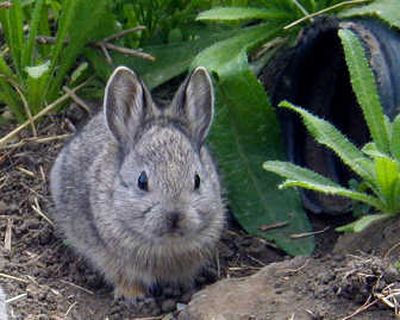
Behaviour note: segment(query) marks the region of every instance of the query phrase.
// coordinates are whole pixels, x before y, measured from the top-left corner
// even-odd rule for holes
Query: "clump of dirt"
[[[226,279],[212,285],[194,296],[186,309],[179,315],[178,319],[202,320],[219,318],[228,319],[254,319],[261,320],[265,319],[330,320],[341,320],[355,318],[361,320],[389,319],[394,317],[394,310],[387,310],[390,304],[397,305],[396,297],[399,293],[400,287],[400,279],[399,274],[387,261],[371,256],[334,256],[328,255],[320,259],[300,257],[270,264],[255,274],[249,277],[236,279]]]

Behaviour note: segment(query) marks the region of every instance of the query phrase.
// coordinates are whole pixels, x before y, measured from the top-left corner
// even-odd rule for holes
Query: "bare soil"
[[[203,287],[220,279],[251,275],[270,263],[289,259],[284,253],[268,242],[245,234],[232,219],[219,244],[218,255],[196,279],[195,291],[185,292],[178,288],[161,288],[154,296],[131,303],[114,299],[111,287],[78,256],[73,252],[51,221],[52,204],[48,188],[49,171],[56,155],[70,134],[87,119],[87,114],[76,106],[71,106],[61,115],[47,117],[36,126],[38,138],[30,139],[32,132],[25,129],[13,142],[14,146],[0,150],[0,258],[0,283],[7,295],[10,319],[136,319],[143,317],[154,319],[174,319],[190,300],[193,293]],[[317,236],[318,247],[315,254],[318,261],[310,271],[305,264],[303,276],[297,280],[299,295],[311,294],[325,300],[324,304],[339,307],[344,294],[348,309],[355,310],[364,304],[376,288],[376,279],[385,279],[379,286],[396,285],[400,277],[394,269],[390,269],[390,277],[383,276],[386,267],[378,266],[372,281],[368,275],[363,278],[368,285],[360,285],[359,279],[350,272],[347,278],[352,280],[338,286],[335,281],[342,281],[337,275],[339,266],[345,259],[343,254],[331,256],[338,235],[334,231],[334,226],[346,222],[344,217],[313,216],[314,230],[330,228]],[[361,313],[367,316],[369,312],[375,316],[355,319],[392,319],[393,311],[381,303],[376,303]],[[356,256],[353,263],[365,263],[367,268],[373,268],[381,259],[371,256],[362,258]],[[340,319],[331,314],[320,313],[309,319]],[[4,136],[16,126],[11,124],[0,127],[0,136]],[[368,236],[361,244],[368,247]],[[341,289],[340,295],[332,294]],[[380,309],[378,314],[373,309]]]

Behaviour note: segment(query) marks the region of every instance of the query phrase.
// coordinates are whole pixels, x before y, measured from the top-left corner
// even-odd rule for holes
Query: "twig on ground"
[[[0,278],[9,279],[9,280],[13,280],[24,283],[29,283],[29,281],[22,278],[10,275],[4,273],[0,273]]]
[[[125,55],[133,56],[141,58],[147,60],[151,61],[155,61],[155,57],[147,53],[143,52],[142,51],[128,48],[115,45],[111,43],[100,41],[99,42],[95,42],[93,45],[101,48],[102,46],[107,49],[115,51]]]
[[[69,95],[74,102],[88,113],[90,114],[91,112],[89,106],[74,92],[69,88],[67,86],[63,86],[63,90]]]
[[[124,30],[115,34],[111,35],[107,37],[102,40],[103,42],[107,42],[111,41],[116,40],[123,37],[128,34],[136,32],[145,30],[146,28],[145,26],[139,25],[139,26],[132,28]]]
[[[400,246],[400,242],[397,243],[387,250],[383,257],[385,259],[387,259],[393,251],[399,247]]]
[[[280,221],[282,222],[278,222],[269,224],[264,224],[259,227],[260,231],[262,231],[264,232],[279,228],[281,228],[289,224],[289,222],[287,221]]]
[[[2,149],[12,149],[17,148],[29,143],[36,143],[38,144],[51,142],[55,140],[62,140],[67,138],[71,136],[71,134],[64,134],[55,136],[33,137],[25,138],[22,139],[18,142],[0,147],[0,151]]]
[[[302,263],[302,265],[295,269],[287,269],[281,270],[285,273],[289,272],[292,273],[297,273],[304,269],[307,266],[309,262],[308,258],[303,265]]]
[[[90,290],[73,283],[62,279],[59,281],[63,283],[71,286],[81,290],[91,295],[94,295],[94,292]]]
[[[52,226],[54,227],[54,224],[52,220],[44,213],[43,212],[40,207],[37,197],[35,197],[34,200],[35,205],[31,205],[31,208],[44,219]]]
[[[372,296],[369,296],[365,303],[351,314],[350,315],[343,318],[340,320],[348,320],[354,317],[362,312],[366,310],[377,303],[379,300],[380,299],[376,299],[371,302],[370,303],[371,297]]]
[[[324,229],[312,232],[301,233],[297,234],[291,234],[290,237],[292,239],[296,239],[308,237],[314,235],[320,234],[325,232],[331,228],[328,226],[324,228]]]
[[[27,297],[27,293],[22,293],[24,294],[21,294],[12,298],[6,300],[5,303],[7,304],[21,300]]]
[[[32,129],[33,136],[37,136],[37,132],[32,115],[30,108],[26,99],[24,95],[16,82],[15,84],[14,81],[9,81],[14,88],[17,92],[20,97],[22,102],[29,121]]]
[[[64,317],[67,317],[73,308],[77,305],[77,301],[76,301],[72,303],[67,310],[64,315]]]
[[[101,43],[100,45],[100,49],[101,49],[105,57],[107,62],[110,64],[114,63],[113,62],[112,58],[109,53],[107,49],[104,45],[104,44]]]
[[[17,166],[16,169],[26,175],[31,177],[35,177],[35,174],[31,171],[20,166]]]
[[[8,218],[7,220],[7,224],[6,229],[4,243],[4,248],[9,252],[11,252],[12,248],[12,234],[13,220],[12,218]]]

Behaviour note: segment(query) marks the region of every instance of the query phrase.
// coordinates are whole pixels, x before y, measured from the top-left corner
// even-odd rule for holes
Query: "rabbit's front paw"
[[[138,298],[142,298],[146,296],[146,294],[147,290],[140,284],[136,283],[131,283],[129,284],[123,281],[121,281],[116,283],[115,294],[115,298],[122,298],[125,300],[130,301],[134,301],[138,299]]]

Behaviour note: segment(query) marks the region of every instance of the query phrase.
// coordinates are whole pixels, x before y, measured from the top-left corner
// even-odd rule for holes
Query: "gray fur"
[[[7,320],[7,312],[6,308],[5,295],[2,288],[0,286],[0,320]]]
[[[124,67],[118,67],[112,74],[105,89],[104,113],[97,114],[63,149],[58,156],[51,172],[51,192],[56,206],[55,219],[75,249],[84,256],[116,286],[117,291],[124,293],[130,287],[147,288],[156,282],[169,282],[186,284],[191,281],[203,263],[210,255],[220,235],[224,222],[224,209],[221,197],[220,185],[215,166],[207,149],[203,143],[213,118],[213,92],[210,77],[204,68],[197,68],[182,85],[170,106],[164,110],[155,106],[147,89],[134,72]],[[138,177],[143,170],[148,176],[148,193],[137,186]],[[200,188],[194,191],[194,181],[196,173],[200,176]]]

